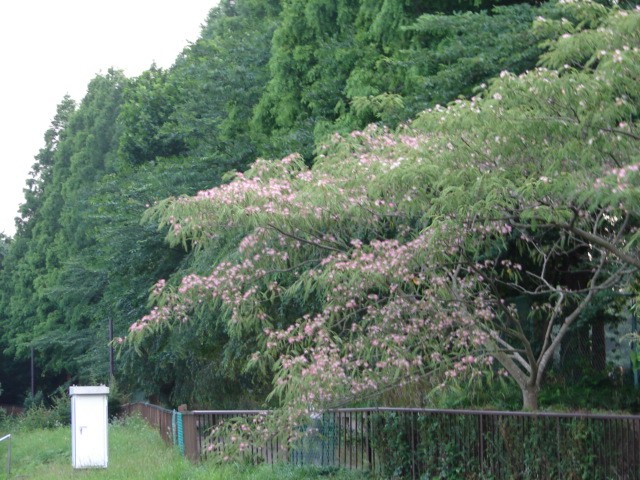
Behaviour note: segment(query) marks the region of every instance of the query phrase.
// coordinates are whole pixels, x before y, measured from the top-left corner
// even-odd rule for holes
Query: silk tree
[[[131,327],[133,340],[174,320],[185,321],[205,303],[215,310],[216,321],[223,321],[232,338],[254,338],[260,346],[249,364],[273,369],[275,398],[300,414],[387,392],[410,392],[413,386],[436,388],[477,374],[497,359],[522,390],[524,409],[538,409],[538,392],[554,353],[570,329],[601,293],[632,289],[640,263],[638,256],[638,99],[640,11],[610,10],[586,1],[566,4],[575,21],[538,19],[538,27],[566,31],[542,59],[544,66],[518,76],[504,72],[473,98],[434,108],[393,132],[377,125],[345,136],[336,135],[320,148],[312,169],[296,154],[275,162],[260,160],[228,184],[193,196],[169,199],[155,206],[148,215],[169,228],[169,242],[224,253],[208,272],[187,275],[179,282],[158,282],[156,308]],[[512,300],[518,295],[528,297],[531,308],[523,314]],[[533,334],[525,325],[535,321]]]

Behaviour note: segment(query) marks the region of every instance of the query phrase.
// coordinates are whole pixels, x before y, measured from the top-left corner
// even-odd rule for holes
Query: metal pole
[[[113,335],[113,321],[110,317],[109,322],[109,327],[108,325],[109,331],[109,379],[113,378],[115,369],[114,366],[114,358]]]
[[[34,357],[34,348],[35,347],[31,346],[31,366],[30,364],[31,370],[31,396],[34,397],[35,395],[35,378]]]
[[[638,389],[638,353],[637,341],[635,339],[631,344],[633,359],[634,360],[631,364],[632,369],[634,389]],[[631,326],[633,334],[637,334],[637,320],[636,316],[632,312],[631,317]]]
[[[8,440],[8,444],[7,459],[6,471],[7,479],[9,478],[11,469],[11,436],[10,434],[0,438],[0,442],[5,441],[3,440]]]

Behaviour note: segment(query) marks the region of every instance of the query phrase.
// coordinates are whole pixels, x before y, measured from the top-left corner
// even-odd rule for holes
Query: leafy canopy
[[[195,195],[162,201],[148,215],[169,227],[168,240],[173,244],[192,244],[196,249],[228,251],[208,273],[186,275],[179,284],[158,283],[158,307],[131,327],[134,340],[173,319],[184,321],[205,304],[236,338],[256,338],[260,347],[251,363],[275,369],[274,393],[287,407],[300,414],[394,389],[406,392],[419,383],[435,386],[471,373],[496,357],[525,391],[536,391],[550,356],[567,329],[598,291],[628,288],[640,265],[637,253],[638,229],[638,100],[640,11],[610,10],[588,1],[563,4],[573,21],[538,18],[535,27],[567,30],[542,57],[543,66],[518,76],[505,71],[475,97],[425,111],[416,120],[393,131],[373,125],[322,145],[311,169],[295,154],[276,162],[260,160],[230,183]],[[526,333],[510,299],[519,294],[530,295],[547,333],[539,347]],[[570,279],[586,269],[589,274],[578,284]]]

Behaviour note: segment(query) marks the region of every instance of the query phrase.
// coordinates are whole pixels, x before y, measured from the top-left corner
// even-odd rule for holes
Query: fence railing
[[[253,445],[247,453],[255,462],[274,463],[279,461],[373,471],[387,477],[421,478],[444,477],[512,479],[580,478],[640,480],[640,416],[620,415],[541,413],[459,410],[440,410],[401,408],[357,408],[331,410],[314,420],[311,429],[314,433],[291,445],[277,434],[262,445]],[[267,414],[263,411],[199,411],[182,412],[184,454],[193,461],[206,458],[210,444],[225,440],[210,437],[213,427],[233,418]],[[127,412],[137,411],[161,432],[166,441],[170,442],[174,435],[171,418],[176,413],[148,404],[133,404],[126,407]]]
[[[13,437],[9,434],[0,438],[0,444],[6,441],[8,446],[7,447],[6,468],[5,466],[6,474],[6,478],[8,479],[10,475],[11,469],[11,438]]]

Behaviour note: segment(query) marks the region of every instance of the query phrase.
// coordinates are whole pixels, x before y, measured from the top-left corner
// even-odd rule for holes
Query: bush
[[[43,392],[39,390],[34,394],[28,392],[23,403],[24,407],[27,411],[33,408],[40,407],[44,407],[45,401]]]
[[[26,430],[45,429],[69,425],[71,424],[71,398],[68,393],[68,386],[64,385],[60,387],[50,396],[46,403],[42,392],[38,392],[34,395],[28,395],[24,403],[26,409],[24,414],[18,422],[20,426]],[[122,413],[122,406],[125,399],[112,381],[108,402],[108,407],[109,419],[112,420]]]
[[[19,428],[29,431],[39,429],[48,429],[71,424],[71,414],[70,410],[71,406],[70,399],[66,392],[66,388],[62,385],[49,398],[49,402],[45,402],[45,398],[42,392],[38,391],[35,395],[28,394],[24,403],[25,411],[18,421]]]
[[[540,392],[540,404],[543,408],[558,411],[608,411],[636,413],[640,412],[640,390],[635,389],[629,382],[624,382],[624,378],[616,375],[615,370],[611,370],[600,372],[595,370],[589,371],[576,380],[565,377],[552,371],[548,377],[547,383]]]
[[[119,417],[122,413],[122,407],[127,401],[126,397],[119,388],[114,378],[112,376],[109,386],[108,408],[108,412],[109,420],[111,421]]]
[[[66,387],[60,387],[51,397],[52,404],[51,409],[54,422],[59,425],[71,425],[71,400]]]
[[[18,424],[20,428],[26,431],[29,431],[41,429],[51,429],[62,425],[59,420],[55,411],[47,408],[42,404],[30,407],[20,418]]]

